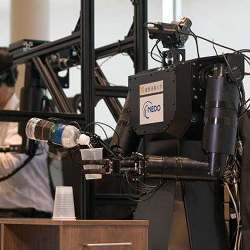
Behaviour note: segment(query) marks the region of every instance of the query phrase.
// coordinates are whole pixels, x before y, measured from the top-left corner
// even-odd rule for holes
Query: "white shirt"
[[[37,210],[47,212],[52,212],[53,208],[53,202],[50,189],[49,182],[47,162],[47,155],[46,148],[39,148],[37,154],[25,167],[12,177],[4,182],[0,182],[0,208],[4,209],[27,208],[34,208]],[[18,123],[0,122],[0,146],[17,145],[22,143],[22,139],[18,133]],[[24,154],[12,153],[0,153],[0,176],[9,174],[23,163],[28,156]],[[5,106],[4,110],[18,110],[19,102],[15,94],[13,95]]]

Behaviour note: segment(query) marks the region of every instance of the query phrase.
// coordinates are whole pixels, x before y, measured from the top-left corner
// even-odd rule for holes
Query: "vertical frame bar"
[[[134,58],[134,64],[135,74],[137,73],[148,69],[148,38],[146,25],[148,21],[148,0],[134,0],[134,24],[135,30],[134,37],[135,35]],[[143,137],[143,152],[145,152],[145,137]]]
[[[135,73],[149,69],[148,68],[148,40],[147,33],[146,24],[148,20],[148,0],[134,0],[134,11],[135,39],[135,45],[134,50],[135,58],[134,63]]]
[[[81,0],[81,66],[81,83],[82,105],[82,114],[85,118],[86,122],[86,125],[91,124],[87,127],[88,132],[94,132],[95,110],[95,91],[94,68],[95,64],[94,35],[94,0]],[[92,201],[91,192],[91,184],[84,179],[81,185],[81,202],[80,207],[81,219],[86,219],[91,217],[91,199]]]

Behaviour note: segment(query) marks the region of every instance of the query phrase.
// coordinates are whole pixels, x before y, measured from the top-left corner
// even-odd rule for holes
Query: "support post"
[[[149,69],[148,68],[148,41],[146,25],[148,18],[148,1],[146,0],[134,0],[134,18],[135,34],[134,32],[135,40],[134,50],[135,56],[134,65],[135,69],[135,73]]]
[[[94,71],[95,61],[94,38],[94,0],[81,0],[81,82],[82,104],[82,115],[85,119],[87,127],[88,132],[94,132],[95,110],[95,88]],[[93,208],[92,208],[94,197],[93,198],[94,183],[88,182],[84,179],[81,182],[81,194],[80,215],[81,219],[85,219],[93,217]]]

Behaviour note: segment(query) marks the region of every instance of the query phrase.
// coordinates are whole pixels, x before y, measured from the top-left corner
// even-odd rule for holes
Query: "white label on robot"
[[[149,94],[154,94],[158,93],[163,92],[163,80],[155,82],[154,82],[140,85],[140,91],[139,89],[140,93],[140,96],[151,95]]]
[[[163,93],[161,94],[153,95],[140,98],[140,125],[144,125],[149,124],[163,122],[164,120],[164,114],[163,97]]]

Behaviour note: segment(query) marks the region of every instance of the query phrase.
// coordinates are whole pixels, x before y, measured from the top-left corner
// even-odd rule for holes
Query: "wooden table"
[[[133,220],[129,221],[95,221],[91,220],[63,221],[56,221],[44,219],[0,219],[1,231],[1,236],[0,240],[1,246],[1,250],[148,250],[148,221],[137,221]]]

